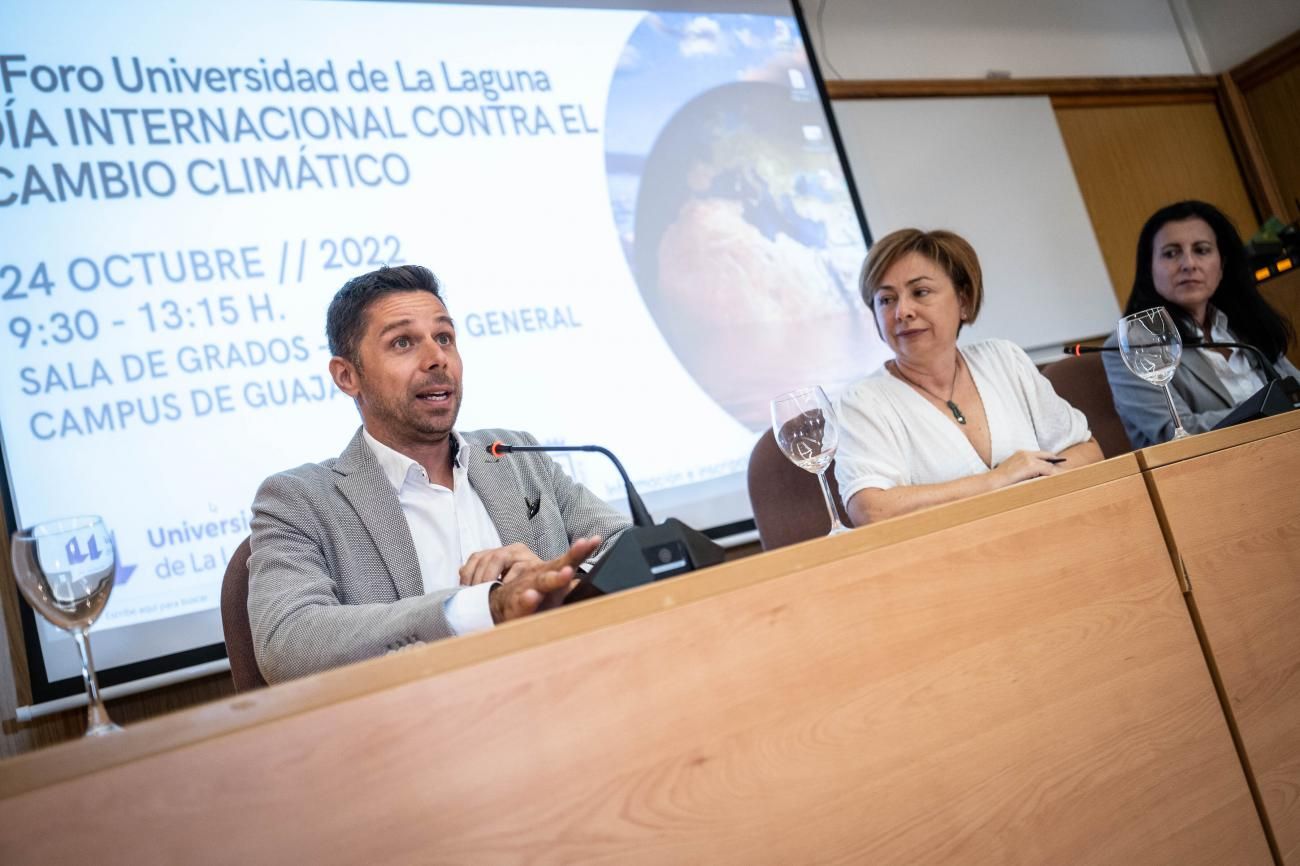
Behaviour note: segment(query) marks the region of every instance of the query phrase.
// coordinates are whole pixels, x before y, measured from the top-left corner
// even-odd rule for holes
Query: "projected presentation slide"
[[[866,239],[797,21],[788,2],[670,4],[658,9],[306,0],[274,3],[6,2],[0,41],[0,378],[0,433],[15,525],[86,513],[104,516],[120,557],[116,588],[94,635],[96,662],[107,669],[220,642],[219,589],[228,558],[249,532],[251,500],[262,478],[289,467],[338,455],[361,422],[355,407],[331,382],[323,319],[332,294],[349,278],[384,265],[422,263],[441,278],[465,363],[465,393],[459,428],[525,428],[549,444],[603,444],[621,457],[657,519],[676,516],[704,530],[749,518],[743,473],[777,392],[812,383],[834,392],[879,364],[883,349],[854,286]],[[597,455],[559,458],[573,476],[620,506],[624,495],[616,473]],[[80,674],[72,642],[40,624],[44,674],[51,683]]]

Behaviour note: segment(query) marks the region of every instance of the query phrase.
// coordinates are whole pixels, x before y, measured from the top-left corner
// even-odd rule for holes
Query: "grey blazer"
[[[455,589],[424,594],[422,576],[412,537],[395,492],[359,430],[339,458],[306,465],[271,476],[259,487],[253,507],[248,609],[256,657],[267,682],[280,682],[453,634],[444,616],[444,603]],[[515,444],[537,444],[528,433],[491,429],[462,433],[470,453],[462,455],[471,485],[480,497],[504,544],[523,543],[544,560],[564,554],[572,539],[599,533],[604,539],[602,553],[630,522],[584,487],[573,481],[546,454],[514,454],[497,460],[485,452],[494,439]]]
[[[1119,352],[1105,352],[1103,358],[1116,409],[1134,449],[1169,441],[1173,436],[1174,426],[1162,388],[1145,382],[1127,369]],[[1188,348],[1182,355],[1178,369],[1170,383],[1175,405],[1184,428],[1192,434],[1208,431],[1225,418],[1236,405],[1228,391],[1200,351]],[[1283,356],[1275,361],[1275,367],[1282,376],[1300,376],[1295,367]],[[1104,345],[1118,348],[1118,337],[1113,333]]]

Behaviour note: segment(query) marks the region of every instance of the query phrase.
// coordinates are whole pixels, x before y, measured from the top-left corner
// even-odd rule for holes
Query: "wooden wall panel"
[[[1261,150],[1278,191],[1281,204],[1274,215],[1289,223],[1300,220],[1300,30],[1232,71],[1232,77],[1241,88]],[[1267,299],[1290,319],[1293,327],[1300,333],[1300,271],[1294,271],[1289,275],[1266,282],[1261,289]],[[1293,363],[1300,365],[1300,342],[1296,342],[1288,354]]]
[[[1285,223],[1300,219],[1300,207],[1296,204],[1300,195],[1300,62],[1281,73],[1245,92],[1251,116],[1287,209],[1284,214],[1277,214]]]
[[[1300,335],[1300,269],[1273,279],[1261,285],[1260,290],[1264,296],[1279,312],[1288,317],[1295,331]],[[1288,351],[1288,358],[1300,369],[1300,336]]]
[[[1120,306],[1126,303],[1133,279],[1136,239],[1143,223],[1159,207],[1181,199],[1199,198],[1220,206],[1247,237],[1257,228],[1254,212],[1218,111],[1213,104],[1198,102],[1185,104],[1078,107],[1058,106],[1055,113]]]

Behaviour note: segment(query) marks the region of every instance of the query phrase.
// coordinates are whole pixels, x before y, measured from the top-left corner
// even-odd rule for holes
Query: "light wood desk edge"
[[[1179,441],[1174,441],[1146,448],[1135,452],[1143,471],[1149,471],[1178,462],[1300,429],[1300,410],[1291,412],[1193,436]]]
[[[503,625],[493,630],[425,646],[149,720],[108,738],[72,741],[0,762],[0,800],[202,741],[507,655],[549,642],[598,630],[820,565],[1128,477],[1140,473],[1138,458],[1131,453],[1051,478],[1045,478],[864,527],[838,537],[820,539],[716,566],[707,570]]]
[[[1278,828],[1274,826],[1255,764],[1237,716],[1238,707],[1230,694],[1232,687],[1223,674],[1215,645],[1205,624],[1193,583],[1179,549],[1179,532],[1162,498],[1165,493],[1159,478],[1176,465],[1300,430],[1300,410],[1153,447],[1137,452],[1143,476],[1187,602],[1189,612],[1243,770],[1272,855],[1277,863],[1289,862],[1278,839]],[[1199,539],[1192,538],[1188,550],[1194,550]],[[1290,837],[1294,840],[1295,830],[1290,829]]]

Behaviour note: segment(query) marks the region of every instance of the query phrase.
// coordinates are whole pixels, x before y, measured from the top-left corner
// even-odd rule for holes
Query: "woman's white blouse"
[[[1255,358],[1249,353],[1240,349],[1230,349],[1229,357],[1225,358],[1214,349],[1196,349],[1209,364],[1231,397],[1234,405],[1240,405],[1268,383],[1263,372],[1255,367]],[[1226,314],[1211,306],[1211,332],[1208,339],[1215,342],[1242,342],[1229,328]]]
[[[946,482],[989,471],[948,411],[939,409],[883,367],[844,392],[837,405],[841,436],[834,469],[842,501],[847,503],[854,494],[868,488],[887,488]],[[1006,340],[988,340],[961,348],[984,406],[990,431],[992,466],[998,465],[1019,450],[1039,450],[1057,453],[1091,438],[1085,415],[1060,398],[1021,348]]]

